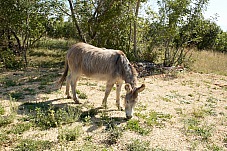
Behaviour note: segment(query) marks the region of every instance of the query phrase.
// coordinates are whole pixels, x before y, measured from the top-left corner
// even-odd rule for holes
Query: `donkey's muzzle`
[[[126,115],[127,120],[131,119],[133,117],[131,116]]]

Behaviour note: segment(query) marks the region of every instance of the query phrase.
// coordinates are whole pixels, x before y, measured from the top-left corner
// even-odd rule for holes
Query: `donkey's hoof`
[[[71,99],[72,97],[71,96],[67,96],[67,99]]]
[[[102,105],[101,107],[104,109],[107,109],[107,105],[103,104]]]
[[[82,104],[77,100],[75,100],[75,104]]]
[[[120,111],[124,111],[122,107],[118,107],[119,112]]]

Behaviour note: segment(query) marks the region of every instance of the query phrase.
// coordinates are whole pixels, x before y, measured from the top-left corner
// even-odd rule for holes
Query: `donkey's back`
[[[100,48],[84,43],[78,43],[74,45],[73,45],[71,49],[68,51],[67,56],[68,64],[71,71],[71,72],[75,72],[78,74],[83,74],[88,77],[90,77],[102,80],[107,80],[114,79],[122,77],[122,65],[120,61],[121,57],[121,56],[125,56],[123,52],[119,50],[114,50],[110,49]]]

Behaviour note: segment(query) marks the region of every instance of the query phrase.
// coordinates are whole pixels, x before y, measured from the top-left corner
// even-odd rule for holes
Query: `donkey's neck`
[[[125,82],[131,84],[132,88],[136,87],[137,85],[137,73],[135,69],[130,63],[128,59],[124,56],[122,56],[122,63],[124,71],[124,78]]]

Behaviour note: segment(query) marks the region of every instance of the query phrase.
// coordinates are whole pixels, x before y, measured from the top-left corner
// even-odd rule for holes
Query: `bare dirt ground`
[[[19,106],[26,102],[50,102],[54,105],[58,105],[66,104],[72,106],[79,106],[85,112],[91,109],[99,110],[99,112],[93,116],[88,118],[84,121],[79,120],[69,124],[63,125],[60,127],[43,130],[33,127],[19,135],[20,139],[48,140],[56,144],[49,150],[127,150],[130,143],[136,140],[149,143],[148,150],[179,150],[183,151],[198,150],[227,150],[227,77],[213,74],[201,74],[190,72],[175,73],[174,76],[166,75],[159,75],[144,77],[139,79],[139,84],[145,83],[146,88],[139,96],[139,101],[136,106],[134,117],[131,121],[137,121],[141,130],[146,130],[150,133],[144,133],[131,128],[127,127],[129,121],[125,120],[125,115],[124,111],[118,111],[115,105],[115,89],[112,90],[108,100],[108,109],[99,109],[104,95],[105,86],[105,82],[85,78],[81,78],[78,84],[78,90],[83,93],[88,97],[79,100],[82,104],[78,105],[74,104],[73,100],[64,98],[65,86],[60,90],[56,89],[54,83],[59,77],[61,72],[50,68],[49,71],[44,70],[25,72],[12,72],[2,73],[1,79],[14,79],[17,83],[6,86],[4,82],[1,85],[0,101],[6,111],[5,116],[9,112],[12,105]],[[58,138],[60,131],[68,128],[82,126],[81,136],[76,141],[61,142]],[[122,129],[122,133],[114,143],[108,143],[109,139],[109,132],[106,130],[109,124]],[[17,100],[13,101],[9,99],[8,94],[14,94],[20,90],[24,90]],[[12,142],[10,145],[3,145],[2,150],[10,150],[17,144]],[[40,79],[40,75],[44,75],[48,76],[47,73],[51,73],[50,80],[46,80]],[[24,109],[18,108],[17,117],[27,116],[19,112]],[[157,116],[152,119],[150,113],[155,113],[162,116]],[[125,89],[122,89],[122,100],[125,93]],[[0,132],[3,133],[6,128],[4,126]],[[104,116],[106,122],[102,122]],[[13,124],[18,122],[16,119]]]

